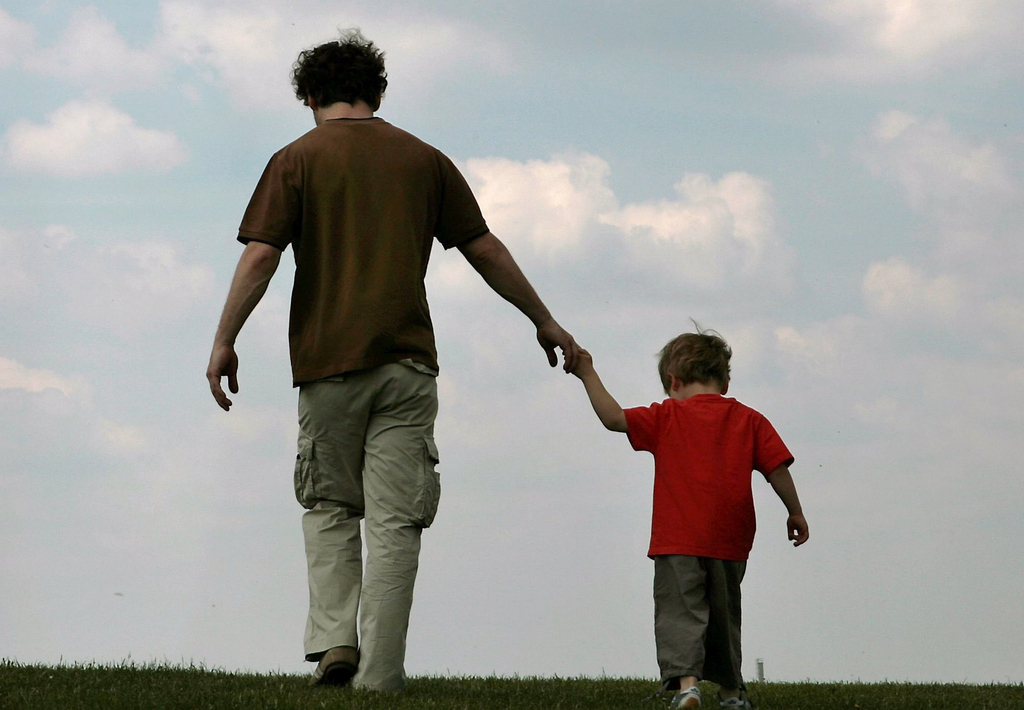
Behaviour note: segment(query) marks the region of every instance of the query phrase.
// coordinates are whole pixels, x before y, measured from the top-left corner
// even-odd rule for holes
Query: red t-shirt
[[[766,476],[779,466],[792,463],[794,458],[771,424],[763,415],[733,399],[714,394],[701,394],[682,400],[668,399],[660,403],[624,410],[631,444],[635,450],[651,451],[655,459],[655,476],[651,542],[648,555],[686,555],[731,560],[746,560],[752,545],[756,526],[751,485],[751,471],[756,470]]]

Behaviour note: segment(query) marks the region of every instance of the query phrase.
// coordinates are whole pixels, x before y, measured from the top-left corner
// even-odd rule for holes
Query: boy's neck
[[[672,399],[680,400],[684,400],[696,395],[705,394],[724,395],[728,389],[728,385],[723,386],[716,381],[706,382],[692,382],[684,385],[672,376],[672,382],[669,395]]]

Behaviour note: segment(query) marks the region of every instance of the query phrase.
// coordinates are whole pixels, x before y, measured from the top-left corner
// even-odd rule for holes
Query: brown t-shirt
[[[379,118],[327,120],[274,155],[262,175],[240,225],[238,239],[244,243],[254,239],[282,249],[292,244],[296,265],[291,304],[289,335],[294,385],[408,358],[437,370],[437,353],[423,282],[434,236],[448,249],[489,232],[471,189],[452,162],[443,153]]]

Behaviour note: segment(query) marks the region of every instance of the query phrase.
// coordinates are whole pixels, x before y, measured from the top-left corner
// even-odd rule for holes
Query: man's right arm
[[[223,390],[220,378],[227,376],[231,393],[238,393],[237,376],[238,359],[234,349],[235,340],[247,318],[263,296],[279,264],[282,250],[263,242],[249,241],[239,260],[216,333],[207,372],[207,377],[213,396],[221,408],[228,412],[232,403]]]
[[[537,329],[537,339],[548,355],[549,365],[556,366],[555,346],[561,349],[565,360],[564,368],[567,373],[575,367],[578,355],[578,347],[571,335],[558,325],[518,266],[511,254],[502,242],[493,233],[488,233],[458,245],[459,250],[493,290],[517,308],[532,321]]]

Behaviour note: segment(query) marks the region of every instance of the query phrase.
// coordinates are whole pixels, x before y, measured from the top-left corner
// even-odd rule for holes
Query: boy
[[[585,349],[571,372],[582,380],[597,416],[608,430],[626,433],[634,449],[653,452],[655,460],[654,497],[650,556],[655,562],[655,634],[663,691],[676,690],[670,708],[696,708],[702,706],[698,681],[704,679],[720,685],[719,706],[725,708],[752,708],[742,684],[740,642],[740,585],[756,529],[750,477],[754,469],[765,476],[788,510],[788,536],[797,547],[808,540],[808,529],[788,466],[795,460],[766,417],[725,395],[729,386],[731,349],[717,333],[698,330],[672,339],[660,353],[659,372],[668,400],[649,406],[623,410],[602,384]]]

